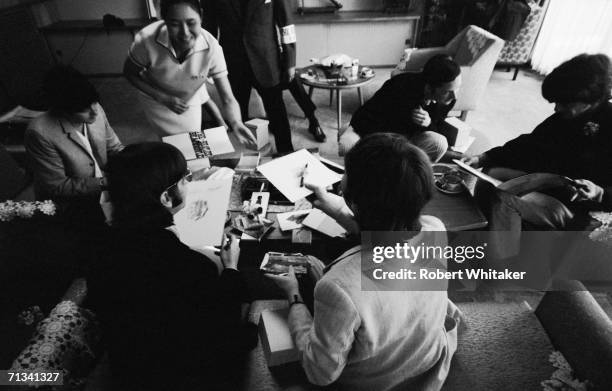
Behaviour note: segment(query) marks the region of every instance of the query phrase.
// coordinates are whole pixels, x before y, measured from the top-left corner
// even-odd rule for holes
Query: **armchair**
[[[401,73],[410,72],[420,72],[427,61],[436,54],[448,54],[460,65],[462,73],[462,86],[460,90],[453,110],[461,111],[461,119],[466,119],[468,111],[476,109],[478,101],[482,96],[505,41],[489,32],[471,24],[454,37],[446,46],[442,47],[419,49],[405,49],[403,56],[396,68],[391,72],[391,77]]]

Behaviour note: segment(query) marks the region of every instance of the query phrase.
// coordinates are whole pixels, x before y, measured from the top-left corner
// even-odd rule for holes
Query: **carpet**
[[[460,334],[458,350],[454,357],[449,375],[442,389],[451,391],[530,390],[541,389],[540,382],[549,379],[554,370],[548,359],[554,349],[530,306],[526,302],[518,303],[483,302],[466,302],[457,304],[464,315],[468,328]],[[245,390],[308,390],[316,388],[306,382],[305,376],[297,364],[290,364],[270,370],[266,365],[260,343],[250,356],[245,378]],[[254,320],[259,318],[258,314],[265,309],[277,309],[286,306],[286,301],[254,301],[251,311],[250,318]]]

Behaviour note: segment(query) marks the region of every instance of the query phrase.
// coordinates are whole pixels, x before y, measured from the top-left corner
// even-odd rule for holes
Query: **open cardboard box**
[[[255,137],[257,142],[257,149],[260,150],[269,143],[269,121],[263,119],[255,118],[244,123],[251,131]]]
[[[289,308],[275,310],[266,310],[261,312],[259,324],[259,333],[265,358],[269,367],[272,367],[292,362],[295,362],[299,360],[298,352],[292,338],[289,329],[288,320]]]

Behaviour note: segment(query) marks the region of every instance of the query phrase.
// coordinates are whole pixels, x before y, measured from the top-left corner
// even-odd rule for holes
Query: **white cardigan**
[[[457,347],[457,326],[460,314],[454,304],[448,300],[446,291],[361,291],[361,265],[360,246],[356,246],[342,255],[316,285],[314,295],[314,320],[305,305],[292,305],[289,316],[290,330],[299,352],[302,365],[309,380],[314,384],[326,385],[335,381],[344,388],[352,390],[391,390],[396,389],[439,390],[447,376],[451,359]],[[424,215],[421,219],[424,231],[444,231],[444,225],[436,218]]]

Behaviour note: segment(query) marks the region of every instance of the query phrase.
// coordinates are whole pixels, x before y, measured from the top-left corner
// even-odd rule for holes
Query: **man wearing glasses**
[[[248,300],[245,282],[237,267],[240,250],[237,238],[230,237],[218,251],[223,268],[220,272],[212,260],[182,243],[175,233],[173,217],[184,205],[188,182],[193,178],[180,151],[171,145],[159,143],[131,144],[108,162],[108,189],[112,203],[112,224],[108,232],[108,243],[92,262],[88,282],[88,299],[100,320],[106,336],[115,389],[177,390],[196,389],[203,384],[213,389],[235,389],[233,365],[256,339],[257,327],[241,323],[241,308],[243,301]],[[216,177],[224,172],[220,170],[208,177]]]

